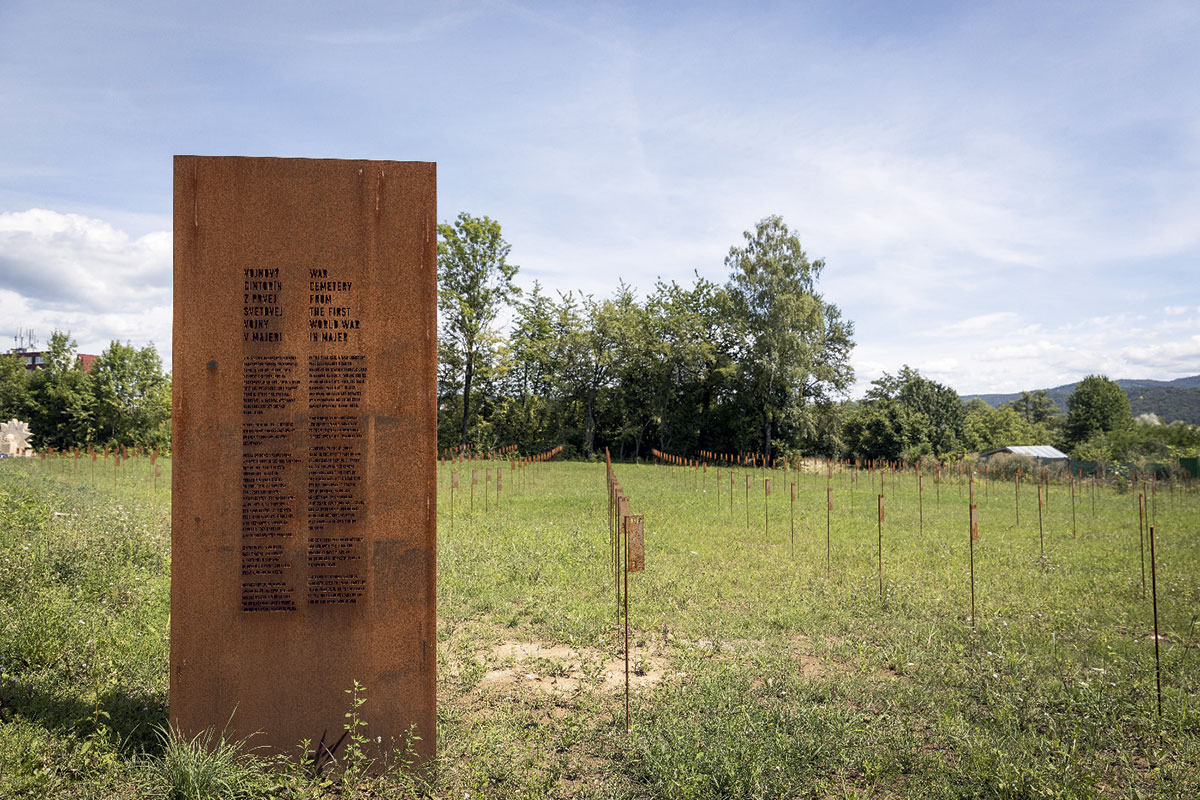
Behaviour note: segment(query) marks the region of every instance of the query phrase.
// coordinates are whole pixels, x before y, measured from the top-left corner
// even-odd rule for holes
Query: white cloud
[[[1135,314],[1102,315],[1058,324],[1032,324],[1016,312],[999,312],[972,318],[943,328],[932,325],[900,341],[867,343],[854,350],[854,361],[858,375],[853,395],[859,396],[882,371],[893,373],[906,363],[928,377],[951,386],[961,393],[1005,393],[1056,386],[1076,381],[1089,374],[1102,373],[1111,378],[1147,378],[1168,380],[1200,373],[1200,334],[1195,334],[1196,326],[1182,327],[1173,319],[1146,318]]]
[[[168,364],[170,356],[172,233],[156,232],[135,238],[99,219],[41,209],[0,214],[0,307],[5,308],[4,320],[16,330],[33,329],[43,344],[53,330],[69,331],[79,344],[80,352],[98,353],[114,339],[143,346],[152,340]]]
[[[994,335],[1003,332],[1009,332],[1020,320],[1019,314],[1009,311],[1001,311],[975,316],[947,325],[940,331],[941,335],[975,334],[986,333]]]
[[[1144,365],[1156,370],[1162,370],[1167,367],[1186,375],[1194,374],[1200,364],[1200,335],[1195,335],[1183,340],[1131,344],[1121,349],[1120,356],[1131,364]]]

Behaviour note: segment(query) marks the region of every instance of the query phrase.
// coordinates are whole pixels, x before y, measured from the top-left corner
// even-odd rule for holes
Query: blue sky
[[[962,392],[1013,391],[1068,382],[1097,371],[1116,377],[1167,379],[1200,373],[1200,7],[1193,2],[981,3],[437,3],[80,2],[0,0],[0,331],[69,329],[85,352],[98,352],[112,338],[155,344],[170,362],[172,154],[370,158],[438,161],[440,219],[466,211],[500,220],[523,284],[608,295],[621,278],[643,290],[662,280],[725,279],[724,255],[759,218],[778,213],[797,231],[810,257],[827,261],[820,288],[856,324],[858,388],[906,363]]]

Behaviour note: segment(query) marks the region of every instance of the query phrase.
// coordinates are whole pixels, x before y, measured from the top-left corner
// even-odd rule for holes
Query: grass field
[[[1079,496],[1073,537],[1069,490],[1054,484],[1044,511],[1044,557],[1040,552],[1036,488],[1022,486],[1017,527],[1012,484],[975,483],[981,535],[975,546],[977,632],[970,617],[967,487],[962,481],[927,482],[920,502],[913,474],[887,477],[880,597],[876,476],[835,473],[826,566],[826,476],[813,474],[800,479],[792,545],[788,477],[777,472],[766,512],[761,473],[754,473],[747,508],[744,470],[736,470],[731,510],[728,471],[709,471],[617,464],[616,476],[646,525],[646,572],[629,575],[633,680],[632,731],[625,732],[623,644],[610,563],[603,464],[551,463],[505,477],[504,494],[484,512],[482,479],[468,520],[469,467],[449,509],[450,466],[439,480],[439,758],[422,777],[319,774],[253,755],[253,742],[206,755],[165,734],[169,595],[169,462],[156,491],[145,460],[114,469],[52,460],[0,460],[0,797],[394,797],[410,793],[446,797],[659,797],[1196,798],[1200,791],[1200,493],[1160,488],[1153,509],[1156,526],[1163,714],[1157,713],[1151,600],[1143,591],[1136,494],[1108,487]]]

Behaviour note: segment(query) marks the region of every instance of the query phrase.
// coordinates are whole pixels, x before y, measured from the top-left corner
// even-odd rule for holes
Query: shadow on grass
[[[164,741],[155,733],[167,727],[168,717],[165,692],[140,692],[113,688],[102,692],[95,700],[90,701],[61,690],[55,691],[17,679],[0,688],[0,721],[21,718],[62,734],[85,738],[98,734],[108,739],[113,747],[123,752],[161,755]]]

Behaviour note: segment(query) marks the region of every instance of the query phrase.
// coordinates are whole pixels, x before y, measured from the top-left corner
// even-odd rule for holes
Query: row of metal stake
[[[645,567],[644,516],[630,514],[629,500],[624,494],[615,475],[609,453],[606,447],[606,478],[609,501],[610,550],[612,562],[618,625],[624,624],[625,704],[626,732],[631,729],[630,708],[629,623],[629,572],[642,572]]]
[[[510,459],[510,477],[519,480],[525,473],[527,467],[532,467],[551,459],[560,453],[563,448],[559,446],[540,454]],[[458,472],[454,470],[451,474],[450,489],[450,529],[453,530],[455,509],[455,490],[461,487]],[[479,482],[479,469],[471,469],[468,515],[468,523],[473,521],[475,487]],[[494,506],[499,509],[504,473],[501,462],[495,469],[495,490]],[[492,483],[492,468],[485,468],[484,497],[485,513],[490,513],[492,503],[489,496]],[[439,458],[439,467],[445,467],[446,458]],[[450,464],[455,463],[456,458],[450,458]],[[498,452],[510,451],[511,446]],[[458,457],[457,462],[462,464],[462,458]]]
[[[1143,480],[1143,489],[1138,495],[1139,545],[1141,560],[1142,597],[1145,598],[1145,541],[1148,529],[1151,559],[1150,567],[1155,649],[1155,663],[1158,713],[1162,715],[1161,675],[1156,578],[1155,530],[1152,511],[1153,503],[1147,503],[1147,496],[1153,497],[1153,476],[1149,485]],[[979,535],[978,507],[975,501],[975,474],[972,470],[967,472],[969,491],[968,509],[970,592],[972,630],[977,630],[974,551]],[[885,495],[881,490],[877,500],[877,552],[880,601],[884,600],[883,577],[883,528],[885,521]],[[1038,485],[1038,507],[1040,558],[1045,559],[1043,521],[1043,507],[1048,504],[1048,473],[1043,469],[1042,480]],[[691,468],[695,473],[707,472],[707,463],[654,450],[653,455],[663,463]],[[833,487],[827,483],[826,511],[827,523],[827,575],[830,568],[830,518],[833,507]],[[764,478],[764,535],[769,531],[769,499],[771,492],[771,478]],[[1072,517],[1072,538],[1076,537],[1076,479],[1072,476],[1070,481]],[[794,507],[796,499],[796,482],[791,482],[791,545],[794,556]],[[923,491],[923,475],[917,473],[921,526],[923,530],[923,506],[920,502]],[[746,498],[747,528],[749,523],[751,475],[746,475]],[[1013,477],[1017,501],[1016,513],[1019,526],[1019,492],[1021,473]],[[730,469],[730,510],[732,514],[734,475]],[[886,485],[886,473],[879,473],[879,486],[882,491]],[[721,474],[717,467],[718,505],[720,501]],[[1092,513],[1095,514],[1095,481],[1092,481]],[[828,464],[828,481],[832,481],[832,464]],[[1152,510],[1148,519],[1147,508],[1148,504]]]
[[[162,474],[162,465],[158,461],[160,453],[158,448],[150,449],[139,446],[129,449],[122,447],[112,449],[113,482],[116,487],[121,467],[126,467],[132,459],[134,465],[144,460],[150,465],[147,476],[154,490],[158,489],[158,481]],[[110,449],[106,446],[103,454],[89,447],[85,450],[77,447],[59,451],[52,448],[39,452],[40,460],[44,465],[49,457],[49,465],[57,464],[60,470],[65,473],[67,462],[73,463],[75,473],[79,468],[80,459],[91,460],[91,480],[94,487],[96,480],[96,464],[98,459],[106,463],[110,456]]]

